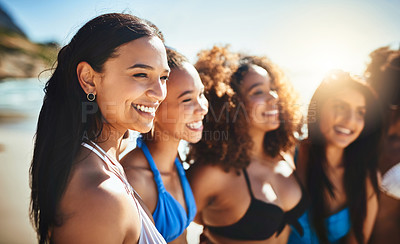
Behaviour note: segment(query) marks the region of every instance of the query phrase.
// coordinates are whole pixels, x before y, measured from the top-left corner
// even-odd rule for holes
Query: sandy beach
[[[36,235],[29,219],[29,203],[30,199],[29,176],[29,171],[30,161],[32,157],[34,126],[26,126],[26,123],[33,122],[31,118],[27,120],[22,120],[3,122],[0,125],[0,162],[2,166],[0,173],[0,193],[1,197],[0,206],[0,243],[15,244],[19,244],[36,243]]]

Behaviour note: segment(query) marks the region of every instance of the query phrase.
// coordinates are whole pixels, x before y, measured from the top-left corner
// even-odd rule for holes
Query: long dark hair
[[[336,71],[329,75],[324,80],[316,90],[311,100],[308,110],[308,137],[306,150],[308,163],[307,170],[306,186],[311,198],[311,217],[313,225],[319,238],[323,243],[328,242],[327,233],[324,222],[327,211],[325,200],[325,192],[327,191],[334,198],[334,193],[332,184],[328,178],[325,169],[327,165],[326,150],[326,142],[320,130],[320,121],[321,109],[326,101],[334,94],[345,89],[354,89],[360,92],[364,97],[366,101],[366,107],[365,124],[361,133],[357,139],[344,149],[343,164],[344,162],[344,184],[347,202],[347,206],[349,207],[352,226],[356,238],[359,243],[364,243],[363,227],[366,214],[367,197],[366,192],[366,179],[370,178],[376,194],[378,194],[377,174],[377,166],[381,149],[382,127],[382,117],[381,108],[372,89],[361,81],[342,71]]]
[[[57,207],[66,187],[70,174],[73,162],[84,138],[92,140],[96,139],[102,131],[102,116],[95,101],[90,103],[87,99],[86,95],[79,83],[76,70],[79,63],[85,61],[97,72],[101,72],[104,64],[109,58],[114,57],[116,49],[123,44],[145,36],[157,36],[162,39],[161,33],[152,23],[131,15],[112,13],[99,16],[89,21],[77,32],[68,45],[64,46],[59,52],[56,67],[53,74],[44,87],[45,95],[38,121],[32,162],[30,169],[31,199],[30,216],[37,232],[39,243],[49,243],[51,227],[62,224],[57,213]]]

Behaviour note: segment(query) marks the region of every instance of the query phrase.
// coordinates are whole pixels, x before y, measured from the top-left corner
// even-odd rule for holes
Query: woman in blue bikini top
[[[208,110],[208,102],[203,93],[204,88],[196,69],[179,53],[171,49],[167,48],[168,63],[171,69],[167,89],[168,93],[166,98],[161,104],[156,114],[153,131],[140,136],[137,141],[137,148],[127,154],[121,161],[130,183],[138,193],[152,214],[157,228],[168,243],[186,243],[186,234],[185,230],[193,219],[196,213],[196,206],[190,186],[186,178],[184,169],[178,155],[178,148],[180,141],[196,142],[201,139],[203,126],[202,121]],[[143,105],[140,109],[145,112],[149,109]]]
[[[370,237],[378,209],[377,194],[378,190],[377,181],[377,165],[379,156],[380,140],[382,133],[382,116],[375,97],[372,91],[366,84],[344,72],[339,71],[328,75],[315,92],[311,100],[308,112],[308,138],[300,143],[297,164],[299,175],[310,197],[310,208],[299,220],[304,232],[301,237],[297,231],[293,229],[289,239],[289,244],[330,243],[367,243]]]

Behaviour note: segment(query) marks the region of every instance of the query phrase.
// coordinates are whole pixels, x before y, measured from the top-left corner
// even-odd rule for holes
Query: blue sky
[[[175,0],[171,1],[153,0],[46,0],[0,0],[0,2],[32,40],[40,42],[54,40],[63,45],[67,44],[75,32],[86,22],[97,15],[109,12],[126,12],[148,19],[157,25],[165,35],[167,44],[177,49],[194,61],[199,50],[209,48],[215,44],[230,44],[233,50],[258,55],[266,55],[273,61],[283,68],[295,86],[304,96],[308,97],[328,69],[339,68],[357,73],[362,72],[368,60],[368,54],[376,48],[386,45],[400,46],[400,0],[285,0],[281,1],[261,0],[222,1],[212,0]]]

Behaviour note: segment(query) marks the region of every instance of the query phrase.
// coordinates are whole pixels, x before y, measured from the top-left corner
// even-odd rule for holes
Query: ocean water
[[[42,102],[44,94],[43,89],[45,82],[40,81],[37,79],[24,79],[0,81],[0,160],[2,168],[0,172],[0,194],[3,198],[0,202],[0,243],[37,243],[35,233],[30,222],[28,213],[30,196],[29,177],[29,172],[30,162],[32,158],[33,142],[38,115]]]
[[[0,126],[12,129],[26,130],[30,131],[36,127],[36,122],[42,103],[44,95],[43,89],[46,81],[42,81],[37,78],[28,78],[26,79],[11,79],[3,81],[0,81]]]

